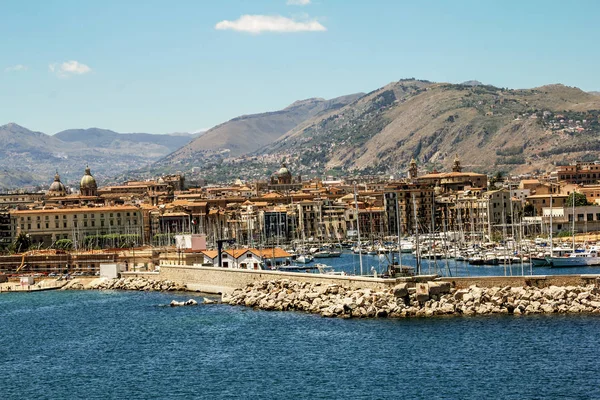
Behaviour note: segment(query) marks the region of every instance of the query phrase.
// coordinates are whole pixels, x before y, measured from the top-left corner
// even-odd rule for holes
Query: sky
[[[557,82],[587,90],[600,90],[598,39],[600,35],[600,1],[577,0],[566,3],[553,0],[538,1],[434,0],[162,0],[97,0],[0,0],[0,125],[11,122],[51,135],[64,129],[98,127],[123,132],[146,132],[151,133],[192,132],[208,128],[240,115],[281,109],[297,100],[315,97],[330,98],[357,92],[369,92],[398,79],[414,77],[439,82],[458,83],[473,79],[501,87],[528,88]]]

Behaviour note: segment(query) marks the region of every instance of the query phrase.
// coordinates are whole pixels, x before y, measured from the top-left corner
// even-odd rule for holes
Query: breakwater
[[[146,291],[183,291],[187,290],[186,285],[174,282],[169,280],[151,279],[133,277],[131,278],[105,279],[103,278],[95,279],[91,281],[85,281],[74,279],[62,287],[63,290],[123,290]]]
[[[443,315],[529,314],[548,313],[600,313],[600,289],[594,284],[583,286],[551,286],[542,288],[532,287],[498,287],[484,288],[473,285],[464,289],[453,289],[449,282],[433,281],[422,283],[401,283],[389,289],[376,291],[369,289],[349,289],[337,284],[318,284],[285,280],[271,280],[247,284],[245,288],[235,290],[232,294],[222,296],[222,302],[231,305],[239,305],[261,309],[282,311],[289,310],[309,312],[326,317],[353,318],[379,317],[388,318],[423,317]]]

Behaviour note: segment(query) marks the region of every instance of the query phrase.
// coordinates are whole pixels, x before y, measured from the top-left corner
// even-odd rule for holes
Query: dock
[[[0,294],[13,293],[26,293],[46,291],[57,290],[63,287],[67,282],[65,281],[59,281],[52,279],[45,279],[30,285],[21,285],[20,282],[6,282],[0,284]]]

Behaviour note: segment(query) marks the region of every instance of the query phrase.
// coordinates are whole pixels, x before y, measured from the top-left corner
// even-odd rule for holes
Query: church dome
[[[57,172],[54,178],[54,182],[50,185],[49,190],[48,192],[52,194],[62,194],[66,193],[66,188],[62,182],[60,181],[60,177],[58,173],[59,172]]]
[[[91,175],[91,172],[89,166],[85,168],[85,173],[80,182],[80,191],[82,195],[95,195],[97,187],[96,179]]]
[[[289,170],[288,169],[285,164],[282,164],[282,167],[278,170],[277,175],[281,177],[287,176],[291,176],[291,174]]]

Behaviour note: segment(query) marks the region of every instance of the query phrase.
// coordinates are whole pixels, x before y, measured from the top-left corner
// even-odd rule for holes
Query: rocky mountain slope
[[[282,110],[238,117],[214,127],[192,142],[169,155],[156,164],[160,166],[174,166],[178,168],[201,165],[212,159],[219,158],[237,157],[257,150],[262,147],[271,143],[290,130],[306,120],[343,107],[362,96],[362,94],[354,94],[327,100],[315,98],[295,102]]]
[[[151,163],[164,156],[177,147],[184,145],[194,138],[190,135],[184,136],[178,135],[122,134],[110,131],[97,129],[64,131],[56,135],[52,136],[39,132],[35,132],[13,123],[0,126],[0,188],[10,188],[50,184],[57,169],[61,175],[63,182],[76,186],[83,173],[85,166],[89,164],[92,172],[101,182],[129,169],[142,167]]]
[[[515,90],[483,85],[459,85],[413,80],[403,80],[385,86],[328,116],[314,118],[294,128],[276,142],[260,150],[261,154],[266,153],[287,161],[297,172],[310,173],[336,172],[383,173],[404,173],[411,158],[415,158],[423,169],[449,169],[456,154],[467,169],[490,173],[500,171],[527,172],[552,168],[552,164],[579,160],[596,161],[600,142],[600,98],[575,88],[558,85],[550,85],[532,89]]]

